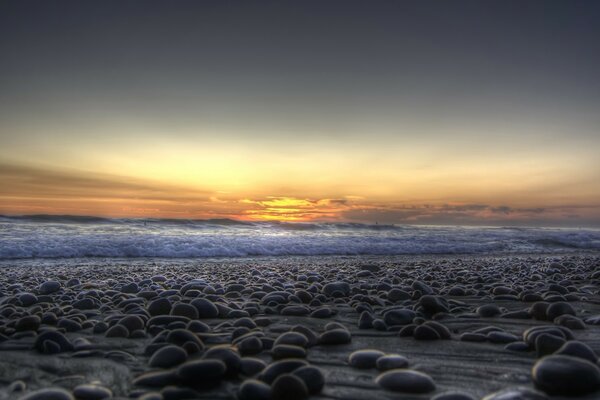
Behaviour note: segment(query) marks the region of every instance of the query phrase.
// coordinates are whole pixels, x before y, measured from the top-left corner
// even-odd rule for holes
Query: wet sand
[[[0,399],[140,398],[145,399],[296,399],[469,399],[572,398],[595,399],[600,397],[600,373],[597,356],[600,352],[600,257],[596,252],[576,255],[530,255],[487,257],[321,257],[199,261],[191,260],[71,260],[7,262],[0,267]],[[514,388],[514,394],[496,392]]]

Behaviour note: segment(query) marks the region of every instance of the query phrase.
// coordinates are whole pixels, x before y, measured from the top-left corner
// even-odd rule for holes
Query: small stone
[[[223,361],[215,359],[202,359],[187,362],[181,365],[177,370],[177,377],[185,382],[190,382],[192,383],[200,381],[220,381],[225,375],[227,368]]]
[[[389,311],[384,314],[383,318],[385,323],[390,326],[397,325],[406,325],[411,324],[416,315],[414,311],[406,309],[395,309]]]
[[[351,335],[349,331],[345,329],[332,329],[334,330],[329,330],[322,333],[319,337],[319,343],[323,345],[334,345],[347,344],[351,342]]]
[[[155,352],[148,362],[151,367],[164,368],[169,368],[180,364],[186,361],[188,356],[186,351],[180,347],[173,345],[168,345],[161,348]]]
[[[21,318],[16,322],[15,327],[16,331],[26,331],[30,330],[33,331],[37,331],[41,323],[40,318],[36,315],[26,316]]]
[[[493,304],[487,304],[477,308],[476,312],[482,317],[485,318],[491,318],[500,315],[502,312],[499,307]]]
[[[266,367],[266,363],[260,359],[251,357],[242,357],[241,360],[240,372],[247,376],[253,376],[263,371]]]
[[[435,384],[431,377],[421,372],[405,369],[393,369],[379,375],[376,379],[376,383],[385,389],[395,391],[409,393],[428,393],[434,391],[436,388]]]
[[[575,316],[576,312],[570,304],[565,302],[557,302],[549,305],[546,311],[546,316],[547,320],[552,321],[556,318],[563,315],[571,315]]]
[[[112,397],[112,391],[105,387],[97,385],[91,384],[86,384],[77,386],[73,389],[73,393],[75,397],[79,400],[98,400],[107,399]]]
[[[415,328],[415,329],[413,333],[414,338],[417,340],[436,340],[440,339],[440,337],[436,330],[426,325],[420,325]]]
[[[48,341],[52,341],[58,345],[61,352],[66,351],[73,351],[73,346],[69,340],[60,332],[56,331],[47,331],[37,335],[34,346],[40,352],[44,353],[44,342]]]
[[[202,298],[198,298],[193,300],[190,304],[196,308],[198,312],[198,318],[217,318],[219,315],[219,311],[217,307],[216,307],[214,303],[207,299]]]
[[[556,336],[544,333],[542,333],[536,337],[535,342],[535,346],[538,358],[548,355],[552,354],[560,348],[565,342],[565,340]]]
[[[569,396],[582,395],[592,393],[600,389],[600,368],[596,365],[586,360],[575,357],[563,355],[552,355],[544,357],[536,362],[532,370],[532,377],[536,386],[545,392],[552,395],[562,395]]]
[[[238,393],[238,400],[271,400],[271,387],[265,383],[258,380],[252,379],[248,379],[243,382],[240,386]]]
[[[153,316],[162,315],[166,315],[170,314],[172,306],[170,301],[166,298],[159,298],[150,302],[147,308],[150,315]]]
[[[22,392],[26,390],[27,386],[25,382],[21,380],[15,380],[9,385],[8,390],[10,392]]]
[[[568,341],[553,354],[558,355],[567,355],[584,359],[593,363],[596,364],[598,360],[598,358],[594,350],[590,348],[587,344],[579,341]]]
[[[122,325],[118,324],[116,324],[110,328],[106,331],[105,336],[109,338],[126,338],[129,336],[129,332],[127,328]]]
[[[376,362],[376,366],[378,370],[382,371],[386,371],[394,369],[399,369],[408,367],[409,363],[408,359],[404,356],[393,354],[389,354],[378,358]]]
[[[39,288],[39,293],[43,295],[46,295],[54,293],[60,290],[61,286],[60,282],[56,281],[47,281],[43,283],[42,283]]]
[[[271,351],[273,359],[277,360],[287,358],[306,358],[306,351],[303,347],[292,345],[283,344],[279,344],[274,346]]]
[[[193,305],[185,303],[177,303],[172,307],[170,315],[183,316],[193,320],[199,318],[199,314],[197,308]]]
[[[169,370],[165,371],[154,371],[145,373],[139,376],[133,380],[133,384],[135,385],[153,387],[164,387],[168,385],[176,383],[178,380],[178,378],[175,371]]]
[[[322,291],[325,295],[335,297],[339,297],[348,296],[350,293],[350,285],[345,282],[337,281],[339,282],[332,282],[328,283],[323,286]]]
[[[308,389],[302,379],[290,373],[284,373],[276,378],[271,387],[271,398],[274,400],[303,400],[309,397]]]
[[[274,345],[284,344],[300,346],[301,347],[306,347],[309,341],[307,337],[303,334],[298,332],[286,332],[282,334],[275,340]]]
[[[348,358],[348,362],[350,366],[355,368],[364,369],[375,368],[377,361],[380,357],[384,356],[383,352],[376,350],[370,350],[359,350],[352,352]]]
[[[303,380],[310,394],[312,395],[320,393],[323,388],[325,384],[325,379],[323,374],[319,368],[310,365],[308,366],[304,366],[294,370],[292,374],[297,376]]]
[[[308,364],[306,361],[297,359],[287,359],[283,360],[276,361],[270,364],[263,370],[259,376],[260,380],[270,384],[280,375],[284,373],[288,373],[293,371],[301,367],[307,366]]]

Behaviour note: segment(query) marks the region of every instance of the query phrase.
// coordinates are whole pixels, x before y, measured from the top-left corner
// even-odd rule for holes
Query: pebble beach
[[[109,399],[171,400],[182,399],[383,399],[490,400],[600,398],[600,255],[594,252],[572,254],[475,256],[272,257],[212,260],[84,259],[3,261],[0,270],[0,398],[34,400]]]

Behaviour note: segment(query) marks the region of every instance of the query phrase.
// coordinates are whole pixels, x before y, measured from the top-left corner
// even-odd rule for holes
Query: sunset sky
[[[14,0],[0,2],[0,214],[61,214],[142,217],[313,220],[431,224],[600,226],[600,1],[269,1],[42,1]]]

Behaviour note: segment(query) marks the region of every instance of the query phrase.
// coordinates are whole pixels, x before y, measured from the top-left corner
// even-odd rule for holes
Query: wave
[[[344,223],[314,223],[250,222],[225,219],[198,220],[160,219],[108,219],[95,217],[46,216],[0,217],[0,259],[94,257],[150,257],[173,258],[269,256],[348,255],[458,254],[508,253],[525,252],[568,252],[586,250],[600,250],[600,230],[586,229],[513,228],[509,227],[472,227],[388,225],[375,225]]]

